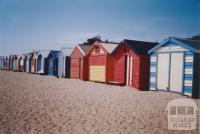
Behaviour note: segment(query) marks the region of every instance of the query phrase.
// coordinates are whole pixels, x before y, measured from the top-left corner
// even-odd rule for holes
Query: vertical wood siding
[[[95,55],[89,55],[89,80],[93,81],[102,82],[108,82],[107,72],[108,70],[107,71],[108,67],[107,68],[108,64],[108,60],[107,62],[108,59],[107,54],[99,54]],[[105,69],[104,71],[102,70]]]
[[[123,45],[121,45],[114,53],[113,58],[114,56],[113,61],[113,81],[120,82],[118,83],[125,84],[126,80],[125,80],[126,78],[125,77],[126,75],[125,62],[126,59],[125,58],[126,53],[125,52],[126,47]]]
[[[76,47],[73,51],[70,58],[71,58],[70,76],[70,78],[76,79],[87,80],[88,80],[88,60],[87,56],[84,56],[79,49],[79,48]]]

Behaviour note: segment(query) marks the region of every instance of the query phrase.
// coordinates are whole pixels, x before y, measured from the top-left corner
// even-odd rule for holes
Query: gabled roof
[[[84,43],[86,44],[78,44],[77,46],[84,56],[85,55],[89,52],[89,51],[91,47],[91,45]]]
[[[49,54],[50,56],[51,54],[54,58],[58,58],[60,53],[60,51],[52,50],[51,50]]]
[[[128,46],[129,47],[135,52],[142,55],[147,55],[149,50],[156,46],[158,43],[154,42],[139,41],[133,40],[124,39],[123,43],[124,41]]]
[[[17,58],[17,55],[10,55],[9,58],[10,59],[12,60]]]
[[[28,53],[27,55],[27,59],[30,59],[32,57],[33,53]]]
[[[72,48],[62,48],[61,51],[65,57],[68,56],[70,56],[73,50]]]
[[[37,57],[41,54],[44,58],[48,57],[48,56],[50,52],[50,50],[39,50],[39,52],[37,56]]]
[[[196,52],[199,50],[200,50],[200,41],[193,40],[180,38],[172,37],[168,37],[170,38],[166,39],[161,43],[156,46],[147,52],[149,53],[149,54],[161,47],[168,43],[168,42],[172,42],[180,46],[189,50],[189,51]]]
[[[21,56],[20,54],[20,58],[24,59],[26,56],[26,54],[22,54]]]
[[[107,42],[109,43],[105,42],[100,42],[100,43],[107,51],[107,52],[111,54],[119,45],[119,43],[113,43]]]
[[[36,57],[39,53],[39,51],[34,51],[32,52]]]

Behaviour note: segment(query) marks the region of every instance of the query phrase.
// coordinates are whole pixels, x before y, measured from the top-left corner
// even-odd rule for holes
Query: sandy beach
[[[167,114],[166,107],[168,102],[176,98],[187,98],[187,97],[174,93],[162,92],[138,91],[132,88],[109,85],[98,83],[78,80],[64,79],[65,78],[58,79],[52,76],[44,76],[40,75],[16,72],[0,71],[0,134],[166,134],[170,133],[174,134],[198,134],[200,130],[190,131],[176,131],[168,130],[167,125]],[[193,100],[198,104],[200,104],[200,100]]]

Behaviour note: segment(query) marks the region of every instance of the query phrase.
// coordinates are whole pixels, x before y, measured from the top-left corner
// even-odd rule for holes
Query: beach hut
[[[19,71],[19,64],[20,56],[16,55],[13,57],[13,62],[12,60],[13,64],[13,71]]]
[[[70,78],[75,79],[88,80],[88,58],[87,54],[91,47],[92,46],[88,43],[82,43],[84,44],[79,44],[74,48],[70,57],[70,62],[71,60],[70,67],[71,65],[70,70]]]
[[[31,70],[31,64],[30,60],[33,54],[31,53],[27,53],[29,54],[26,54],[24,61],[24,68],[25,72],[30,72]]]
[[[118,47],[119,43],[107,42],[95,41],[90,49],[88,53],[88,64],[89,68],[88,72],[89,76],[89,80],[92,81],[107,83],[113,80],[113,70],[112,61],[112,57],[111,55],[114,50]]]
[[[4,69],[3,68],[4,56],[0,56],[0,69]]]
[[[37,62],[36,66],[37,64],[37,73],[42,74],[48,74],[47,63],[47,58],[49,54],[50,51],[48,50],[40,50],[38,54],[37,55],[36,60]]]
[[[115,84],[131,86],[132,87],[141,90],[148,90],[149,86],[149,73],[150,57],[148,54],[148,50],[149,50],[154,47],[158,43],[150,42],[131,40],[124,39],[120,44],[115,50],[112,55],[113,59],[113,81],[110,83],[115,83]]]
[[[2,59],[2,70],[9,70],[9,57],[5,56],[3,56]]]
[[[19,63],[19,70],[20,72],[24,72],[25,71],[24,68],[24,60],[26,56],[26,54],[24,54],[20,56]]]
[[[60,51],[51,50],[47,58],[48,63],[47,61],[48,65],[48,75],[53,75],[57,76],[58,74],[58,62]]]
[[[9,69],[7,70],[13,70],[13,61],[16,56],[17,55],[10,55],[9,58],[9,63],[8,67]]]
[[[37,70],[37,58],[39,51],[33,51],[31,56],[30,59],[30,72],[32,73],[36,73],[37,72],[36,68]]]
[[[3,61],[2,56],[0,56],[0,71],[2,69],[2,65]]]
[[[70,56],[72,52],[73,49],[71,48],[62,48],[60,52],[59,53],[58,59],[59,57],[58,64],[58,72],[57,76],[60,77],[70,78]]]
[[[148,52],[151,56],[150,73],[150,90],[161,90],[166,91],[175,92],[193,97],[194,98],[199,98],[200,82],[200,42],[192,40],[172,37],[166,39]]]

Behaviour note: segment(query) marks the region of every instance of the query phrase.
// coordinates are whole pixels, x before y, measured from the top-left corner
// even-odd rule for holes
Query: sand
[[[198,133],[198,130],[194,131],[173,131],[167,129],[167,115],[166,106],[169,101],[176,98],[188,98],[178,94],[166,92],[161,92],[139,91],[129,87],[125,87],[115,86],[92,82],[78,80],[64,79],[65,78],[58,79],[52,76],[44,76],[40,75],[16,72],[0,71],[0,134],[164,134],[170,133],[183,134]],[[200,100],[193,100],[199,104]]]

